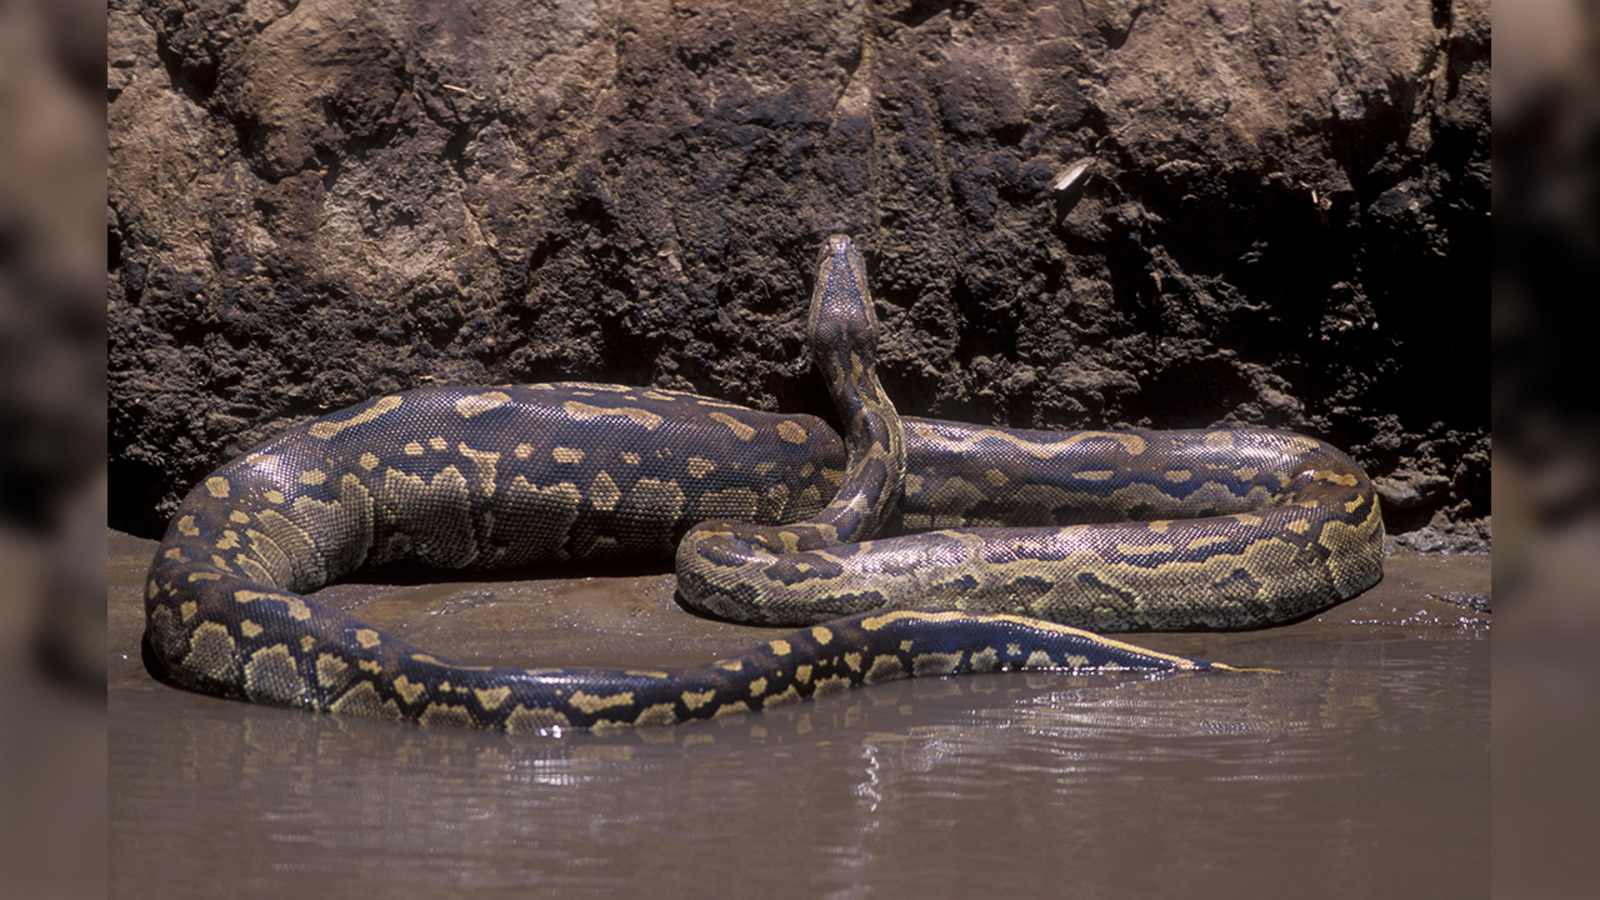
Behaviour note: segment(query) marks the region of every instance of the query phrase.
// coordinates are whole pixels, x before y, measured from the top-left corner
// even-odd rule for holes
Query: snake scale
[[[146,665],[158,679],[204,693],[332,713],[511,731],[553,731],[676,722],[758,709],[891,678],[1030,668],[1227,668],[1129,646],[1094,632],[1250,628],[1299,619],[1358,593],[1381,579],[1383,525],[1371,481],[1345,453],[1305,436],[1258,430],[1059,432],[1004,429],[898,416],[874,376],[877,325],[861,256],[849,238],[834,236],[819,251],[808,339],[849,431],[843,439],[812,416],[772,414],[681,392],[583,383],[425,388],[375,399],[291,429],[214,472],[185,497],[147,575]],[[438,567],[484,569],[553,561],[671,556],[675,550],[683,602],[724,618],[800,628],[733,658],[675,672],[464,665],[429,654],[305,594],[356,569],[407,558]]]

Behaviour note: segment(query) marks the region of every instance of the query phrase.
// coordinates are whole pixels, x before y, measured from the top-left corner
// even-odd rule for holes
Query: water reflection
[[[1312,895],[1356,893],[1392,877],[1415,886],[1406,896],[1443,896],[1435,888],[1479,883],[1487,801],[1487,642],[1373,642],[1286,650],[1301,663],[1294,673],[1180,677],[1028,675],[897,683],[743,720],[611,735],[546,738],[435,732],[256,708],[158,689],[119,692],[113,723],[113,872],[119,885],[160,883],[199,897],[226,883],[236,895],[291,889],[543,888],[582,895],[795,893],[799,884],[817,896],[990,893],[1051,883],[1136,894],[1182,879],[1194,896],[1305,889]],[[174,848],[182,859],[205,859],[208,882],[172,884]],[[1428,849],[1427,879],[1414,873],[1417,846]]]

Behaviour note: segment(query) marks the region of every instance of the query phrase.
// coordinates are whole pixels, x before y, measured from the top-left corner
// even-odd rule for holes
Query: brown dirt
[[[1263,425],[1303,430],[1350,449],[1379,481],[1398,540],[1433,549],[1484,549],[1490,532],[1487,358],[1479,311],[1486,298],[1490,164],[1488,3],[1439,0],[1398,4],[958,3],[575,4],[192,0],[113,0],[110,10],[108,268],[110,523],[140,535],[157,536],[185,488],[226,459],[285,426],[380,393],[427,384],[586,379],[686,388],[763,407],[828,413],[824,391],[801,360],[801,320],[814,248],[829,232],[850,232],[863,244],[887,325],[883,379],[905,412],[1036,427]],[[1093,167],[1070,191],[1052,190],[1056,177],[1082,159]]]

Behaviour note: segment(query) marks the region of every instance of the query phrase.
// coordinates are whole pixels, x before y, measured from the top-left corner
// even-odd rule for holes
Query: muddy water
[[[1472,608],[1490,590],[1487,558],[1391,557],[1385,582],[1359,599],[1306,623],[1244,635],[1141,635],[1145,645],[1282,672],[1168,677],[1010,674],[886,684],[742,719],[608,735],[497,736],[347,721],[200,697],[154,684],[139,665],[140,588],[153,543],[111,536],[110,877],[114,897],[422,895],[473,887],[493,896],[726,897],[1087,896],[1470,897],[1487,895],[1489,782],[1489,616]],[[698,620],[673,604],[670,575],[628,574],[519,581],[336,585],[322,596],[425,647],[467,659],[546,664],[676,665],[730,653],[767,632]]]

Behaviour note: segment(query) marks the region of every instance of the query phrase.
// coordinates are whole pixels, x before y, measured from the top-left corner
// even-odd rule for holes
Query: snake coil
[[[223,466],[190,492],[170,524],[147,578],[146,664],[159,679],[203,693],[312,710],[440,725],[530,731],[668,723],[754,710],[892,678],[1028,668],[1227,668],[1134,647],[1092,632],[1251,628],[1301,618],[1358,593],[1380,580],[1383,528],[1373,485],[1348,455],[1310,437],[1260,430],[1057,432],[993,428],[898,416],[873,374],[877,326],[860,254],[848,237],[834,236],[820,250],[808,338],[850,434],[843,441],[815,417],[767,413],[674,391],[578,383],[485,387],[434,387],[381,397],[296,427]],[[668,556],[675,551],[684,601],[724,618],[805,627],[730,659],[672,672],[466,665],[425,652],[305,595],[356,569],[407,558],[440,567],[485,569],[565,560]]]

